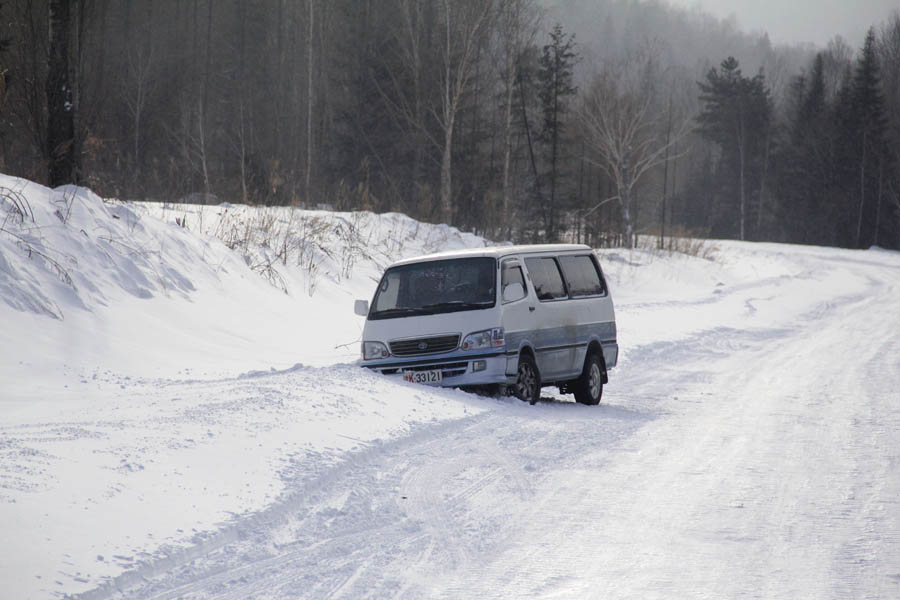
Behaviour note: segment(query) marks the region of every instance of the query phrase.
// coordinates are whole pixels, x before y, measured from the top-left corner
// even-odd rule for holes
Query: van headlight
[[[362,344],[362,352],[364,360],[368,360],[384,358],[391,356],[386,345],[380,342],[368,341],[364,341]]]
[[[474,350],[501,347],[505,344],[503,328],[494,328],[492,329],[470,333],[463,340],[460,346],[461,350]]]

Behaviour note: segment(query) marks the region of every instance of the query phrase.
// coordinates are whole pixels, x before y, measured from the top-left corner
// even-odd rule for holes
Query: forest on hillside
[[[492,238],[522,241],[582,241],[597,245],[632,245],[636,236],[686,235],[842,246],[900,248],[900,10],[873,24],[865,39],[848,41],[836,36],[825,48],[773,46],[764,34],[747,34],[696,9],[677,9],[659,1],[586,0],[558,3],[525,0],[0,0],[0,171],[54,185],[76,182],[108,197],[137,200],[244,203],[403,212],[422,220],[450,223]]]

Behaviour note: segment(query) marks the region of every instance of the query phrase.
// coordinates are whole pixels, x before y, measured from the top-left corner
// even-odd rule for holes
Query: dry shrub
[[[676,227],[669,235],[665,237],[661,248],[658,236],[638,236],[637,247],[645,250],[665,252],[670,254],[675,253],[701,258],[707,260],[714,260],[719,248],[711,240],[704,238],[704,232],[693,230],[687,230],[681,227]]]

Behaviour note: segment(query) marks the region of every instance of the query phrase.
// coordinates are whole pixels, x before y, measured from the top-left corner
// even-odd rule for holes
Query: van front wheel
[[[588,355],[581,375],[574,383],[573,389],[575,398],[577,402],[587,405],[598,405],[601,399],[603,388],[603,368],[600,359],[596,353],[593,352]]]
[[[523,354],[519,360],[517,371],[517,379],[514,388],[514,394],[521,400],[533,405],[537,402],[540,396],[541,385],[540,382],[540,375],[533,357],[529,354]]]

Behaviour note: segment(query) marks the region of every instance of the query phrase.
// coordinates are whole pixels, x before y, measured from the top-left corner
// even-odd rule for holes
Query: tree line
[[[597,0],[595,39],[579,40],[533,0],[3,0],[0,11],[0,170],[54,185],[77,182],[111,198],[235,202],[404,212],[420,219],[450,223],[498,239],[525,241],[579,240],[594,244],[633,244],[637,236],[679,234],[859,247],[900,247],[900,12],[871,30],[858,50],[837,37],[824,49],[772,48],[766,37],[752,38],[700,14],[633,0]],[[666,22],[757,54],[712,56],[692,62],[679,52]],[[752,74],[743,74],[742,62],[756,63]]]

